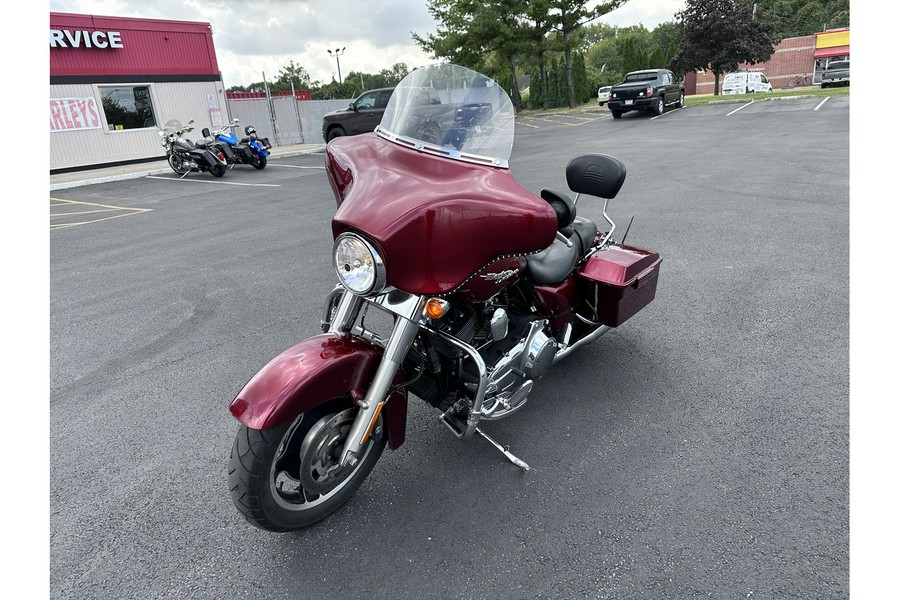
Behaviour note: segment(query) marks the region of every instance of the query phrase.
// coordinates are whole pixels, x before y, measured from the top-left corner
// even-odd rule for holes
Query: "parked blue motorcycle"
[[[257,169],[265,169],[271,147],[268,138],[259,138],[255,129],[249,125],[245,127],[246,137],[238,138],[234,131],[239,125],[239,119],[234,118],[230,124],[210,133],[206,128],[203,132],[204,136],[210,136],[217,141],[230,147],[234,156],[230,161],[232,168],[236,164],[248,164]]]

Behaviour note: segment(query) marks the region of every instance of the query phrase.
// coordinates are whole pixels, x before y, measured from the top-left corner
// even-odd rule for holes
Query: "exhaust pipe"
[[[574,345],[564,347],[559,350],[553,358],[553,365],[570,355],[574,351],[579,348],[595,341],[614,328],[606,325],[601,325],[599,328],[584,338],[578,341]]]

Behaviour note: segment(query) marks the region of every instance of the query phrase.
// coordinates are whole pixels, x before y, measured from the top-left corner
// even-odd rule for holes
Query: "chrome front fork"
[[[376,303],[394,313],[394,326],[385,346],[382,359],[364,398],[358,402],[359,409],[344,446],[340,463],[342,467],[355,466],[362,455],[382,409],[388,398],[390,387],[419,331],[421,314],[421,297],[411,296],[400,304],[392,304],[386,300]],[[346,333],[351,331],[361,306],[367,300],[345,290],[332,316],[329,332],[336,333]]]

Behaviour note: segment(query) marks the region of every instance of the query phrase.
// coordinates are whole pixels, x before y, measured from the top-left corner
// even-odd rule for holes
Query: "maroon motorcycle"
[[[327,174],[338,204],[333,220],[333,263],[339,282],[325,302],[321,334],[297,343],[274,358],[249,380],[230,405],[230,412],[241,424],[230,455],[229,484],[234,505],[254,526],[273,531],[290,531],[320,521],[347,501],[372,470],[386,445],[395,450],[404,443],[408,397],[413,394],[434,407],[441,422],[459,439],[484,437],[520,469],[530,466],[481,431],[480,422],[506,418],[524,406],[534,385],[558,361],[626,321],[654,299],[661,260],[659,254],[615,241],[606,203],[617,195],[627,174],[622,162],[607,155],[587,154],[573,158],[566,168],[567,185],[576,195],[544,189],[539,197],[515,182],[508,167],[514,132],[514,109],[504,90],[486,76],[452,64],[416,69],[397,86],[376,132],[331,140],[326,151]],[[604,227],[576,215],[576,203],[582,194],[604,199]]]

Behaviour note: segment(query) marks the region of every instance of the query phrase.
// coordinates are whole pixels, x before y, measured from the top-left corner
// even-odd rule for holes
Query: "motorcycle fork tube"
[[[364,300],[363,298],[344,289],[330,322],[328,329],[328,333],[344,334],[350,332],[355,322]],[[330,300],[326,305],[326,310],[329,310]],[[332,299],[335,292],[334,290],[328,299]]]
[[[387,399],[389,389],[401,365],[419,332],[419,324],[401,316],[395,316],[393,329],[385,347],[383,356],[364,399],[358,402],[359,410],[347,438],[341,457],[341,466],[355,466],[384,403]],[[338,309],[345,303],[343,297]],[[344,297],[352,294],[345,292]],[[334,321],[338,322],[337,314]]]

